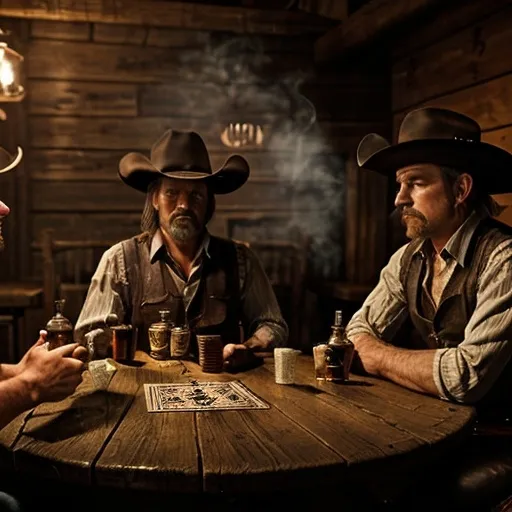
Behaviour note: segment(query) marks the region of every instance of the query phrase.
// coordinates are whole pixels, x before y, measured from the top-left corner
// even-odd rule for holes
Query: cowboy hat
[[[226,194],[232,192],[242,186],[247,180],[249,176],[249,166],[246,160],[237,154],[229,157],[221,168],[215,171],[212,170],[207,149],[200,135],[193,131],[187,132],[167,130],[152,147],[149,159],[143,155],[135,152],[129,153],[122,158],[119,165],[119,175],[126,184],[142,192],[146,192],[149,184],[156,179],[162,177],[167,177],[180,179],[205,180],[215,194]]]
[[[16,156],[13,156],[7,151],[4,148],[0,147],[0,173],[7,172],[17,166],[20,162],[22,158],[23,154],[21,147],[18,147]]]
[[[392,145],[384,138],[374,133],[365,136],[359,144],[357,151],[357,160],[360,167],[388,175],[392,175],[401,168],[416,164],[427,163],[455,168],[479,178],[479,186],[485,187],[486,193],[493,194],[512,192],[512,154],[498,147],[481,141],[481,129],[478,123],[465,115],[446,109],[426,107],[409,112],[400,125],[397,144]]]

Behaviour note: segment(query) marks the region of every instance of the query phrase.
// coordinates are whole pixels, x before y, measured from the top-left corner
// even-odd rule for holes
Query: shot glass
[[[116,361],[133,361],[135,355],[136,343],[136,330],[130,325],[117,325],[111,327],[112,333],[112,358]]]
[[[199,363],[203,372],[208,373],[222,373],[224,361],[223,358],[223,346],[222,337],[219,335],[197,335],[197,340],[199,356]]]
[[[297,357],[300,351],[290,348],[275,348],[274,351],[275,375],[275,382],[278,384],[294,384],[295,380],[296,366]]]

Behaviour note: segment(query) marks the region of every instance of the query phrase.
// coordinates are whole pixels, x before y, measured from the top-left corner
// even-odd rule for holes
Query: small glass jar
[[[73,343],[73,326],[69,319],[63,315],[63,310],[65,303],[65,299],[64,299],[54,301],[55,314],[48,322],[45,327],[47,334],[48,349],[51,350],[70,343]]]

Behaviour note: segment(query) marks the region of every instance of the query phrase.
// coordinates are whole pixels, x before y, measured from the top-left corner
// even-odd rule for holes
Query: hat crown
[[[160,139],[153,144],[150,157],[151,161],[156,168],[164,172],[167,170],[194,170],[206,173],[211,174],[212,170],[207,149],[200,135],[192,131],[179,131],[170,129],[163,134]]]
[[[429,107],[425,107],[411,112],[406,115],[401,124],[398,137],[398,143],[408,142],[414,140],[439,139],[445,139],[458,140],[468,142],[480,142],[481,138],[481,130],[479,124],[472,119],[460,113],[445,109]]]

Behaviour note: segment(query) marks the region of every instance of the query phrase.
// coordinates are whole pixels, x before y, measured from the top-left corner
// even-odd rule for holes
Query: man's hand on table
[[[247,370],[258,366],[264,362],[262,358],[255,355],[252,349],[248,348],[248,346],[244,344],[231,344],[224,345],[223,354],[226,370],[234,372]]]

